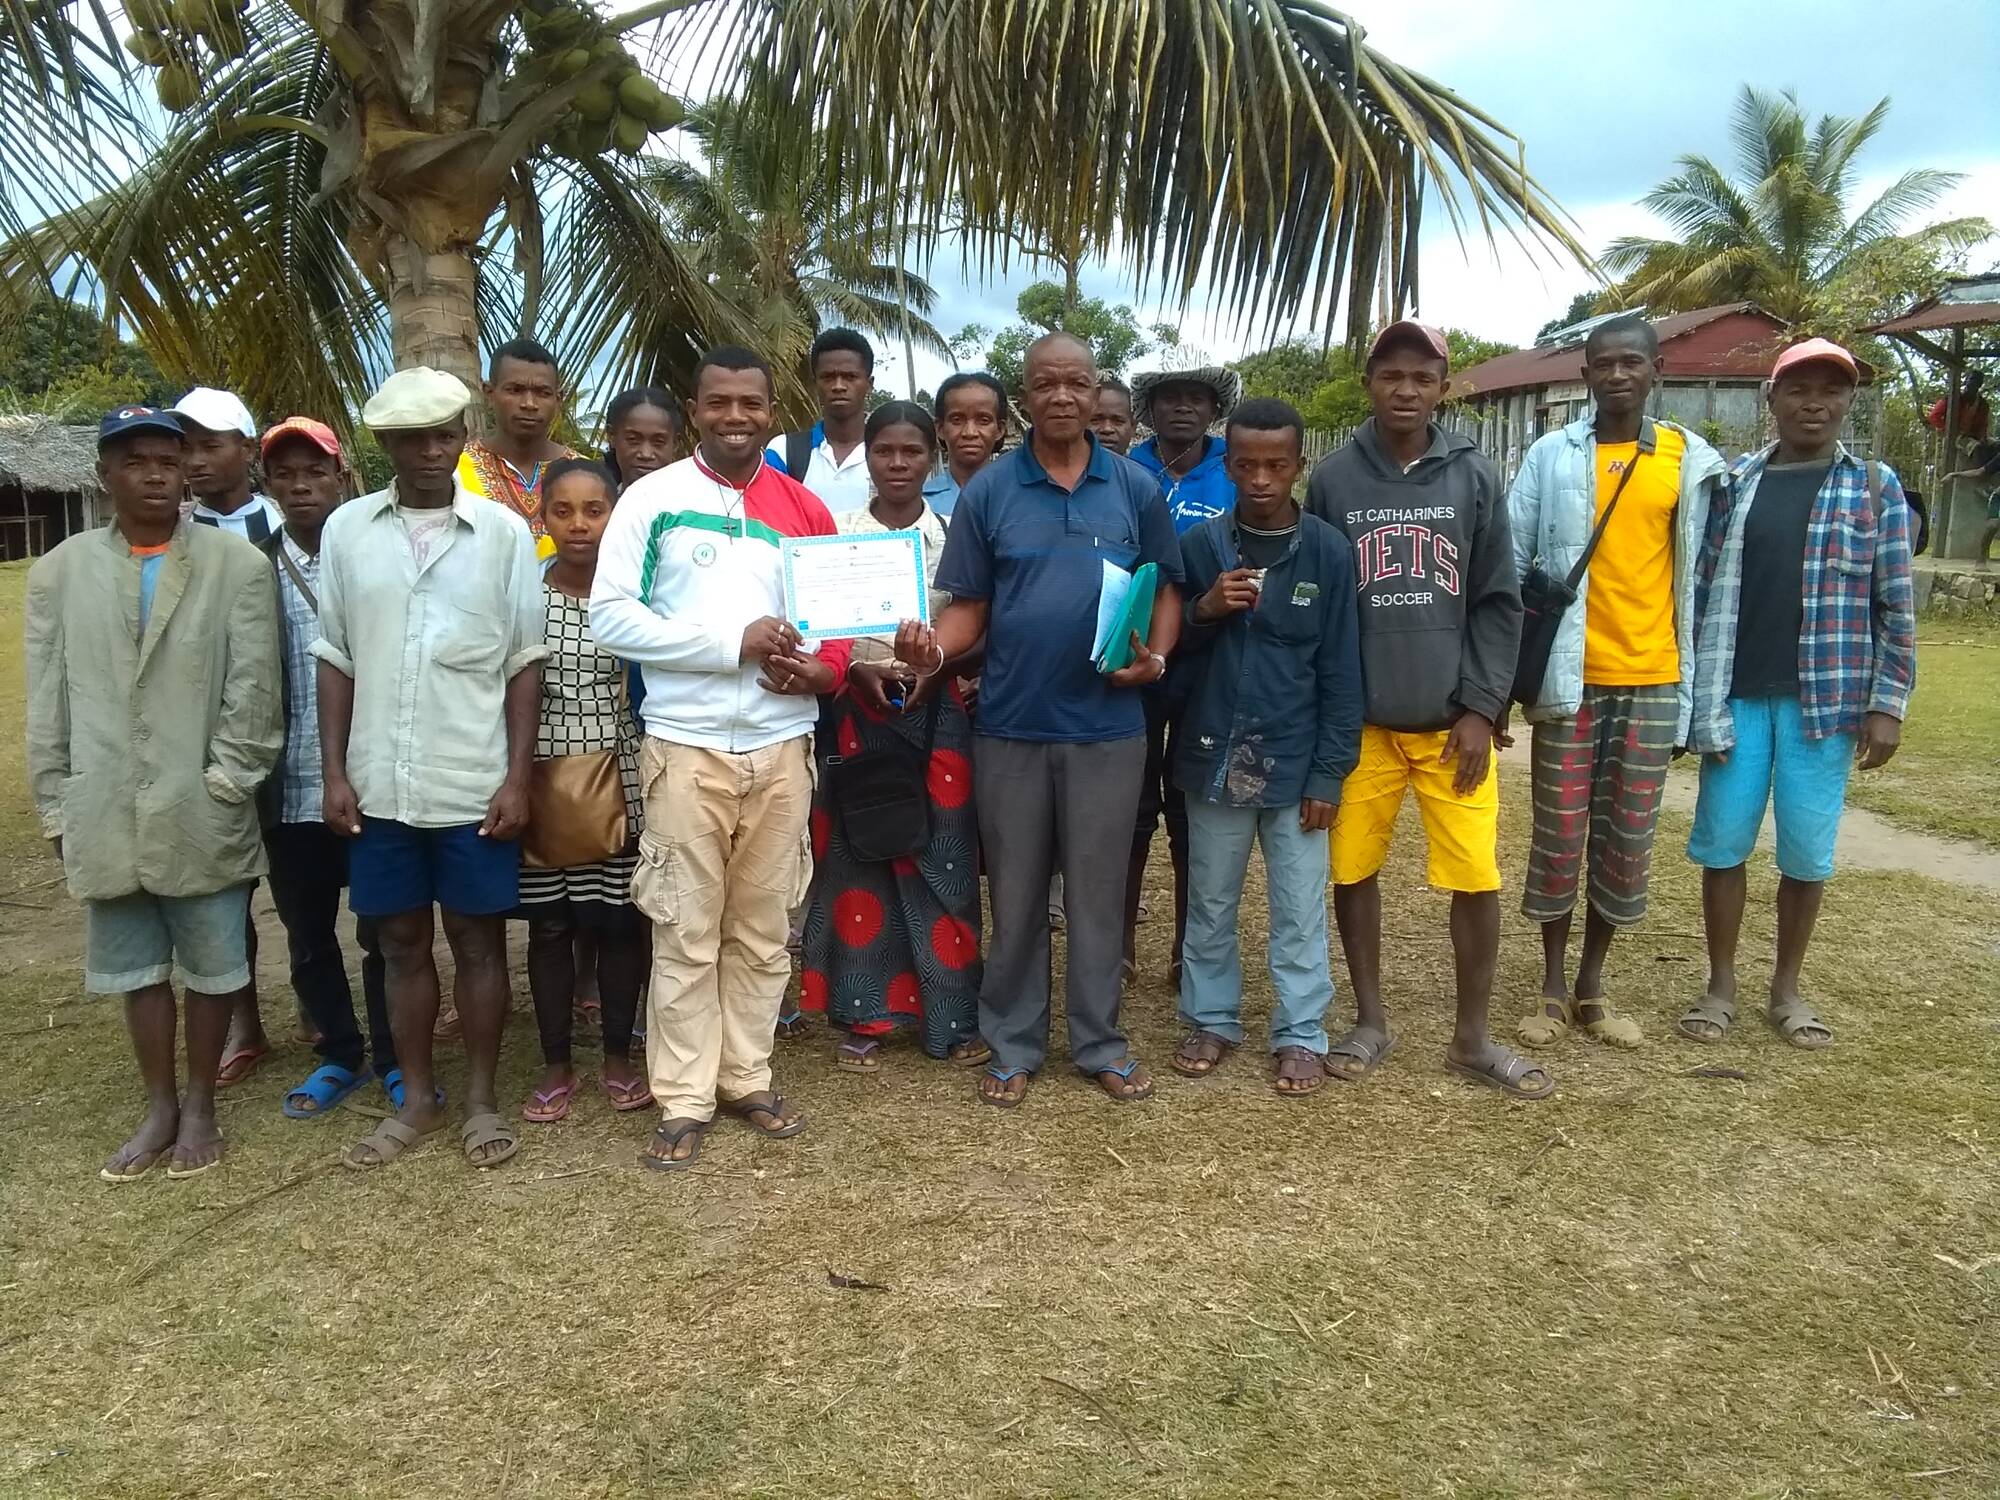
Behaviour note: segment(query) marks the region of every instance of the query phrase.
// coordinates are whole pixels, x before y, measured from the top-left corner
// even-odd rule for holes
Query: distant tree
[[[1012,392],[1020,389],[1027,346],[1049,332],[1062,331],[1075,334],[1091,343],[1100,373],[1122,375],[1133,361],[1155,350],[1172,349],[1180,344],[1179,329],[1171,324],[1140,325],[1130,304],[1111,304],[1099,297],[1072,297],[1063,283],[1050,280],[1032,283],[1016,299],[1017,322],[994,334],[982,325],[969,325],[947,343],[962,362],[990,338],[984,357],[986,367]]]
[[[1739,96],[1732,128],[1738,159],[1734,178],[1705,156],[1681,156],[1678,172],[1641,200],[1671,226],[1675,238],[1629,236],[1614,241],[1601,258],[1606,269],[1624,278],[1618,289],[1624,303],[1669,313],[1747,299],[1802,330],[1843,337],[1903,305],[1903,289],[1995,232],[1987,219],[1970,217],[1941,221],[1904,233],[1902,225],[1933,205],[1962,180],[1960,174],[1929,169],[1907,171],[1857,214],[1849,211],[1859,152],[1876,136],[1890,108],[1886,96],[1860,118],[1824,115],[1810,127],[1794,93],[1772,94],[1746,85]]]
[[[1456,328],[1446,328],[1445,333],[1450,355],[1450,367],[1454,372],[1465,370],[1503,354],[1516,352],[1518,345],[1486,339]]]
[[[1604,295],[1600,289],[1588,289],[1576,294],[1563,312],[1552,318],[1538,329],[1535,336],[1537,342],[1564,328],[1572,326],[1597,314],[1600,310],[1599,304]]]
[[[158,404],[174,398],[163,377],[141,345],[119,339],[92,307],[71,300],[44,296],[27,308],[18,320],[10,322],[0,343],[0,388],[12,393],[22,406],[66,416],[74,409],[94,414],[115,405],[136,402]]]

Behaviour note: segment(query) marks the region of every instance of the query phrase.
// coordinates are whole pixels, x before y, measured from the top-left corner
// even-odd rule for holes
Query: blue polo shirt
[[[1139,692],[1110,687],[1090,663],[1104,560],[1129,570],[1152,561],[1164,580],[1178,584],[1182,576],[1177,540],[1157,483],[1134,463],[1103,448],[1092,436],[1088,464],[1073,492],[1054,483],[1033,454],[1031,440],[997,458],[961,489],[933,586],[960,599],[990,601],[991,610],[977,719],[978,733],[1008,740],[1087,743],[1136,737],[1145,731]]]
[[[1168,473],[1159,452],[1157,436],[1132,450],[1131,459],[1154,476],[1161,487],[1177,536],[1210,519],[1231,512],[1236,495],[1225,466],[1226,440],[1212,435],[1205,438],[1206,449],[1202,457],[1186,475],[1176,478]]]

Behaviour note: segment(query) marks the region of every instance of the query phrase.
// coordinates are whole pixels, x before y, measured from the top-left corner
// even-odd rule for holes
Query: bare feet
[[[134,1134],[108,1158],[99,1174],[104,1181],[122,1183],[136,1180],[150,1170],[175,1143],[179,1126],[178,1106],[161,1103],[150,1107]]]

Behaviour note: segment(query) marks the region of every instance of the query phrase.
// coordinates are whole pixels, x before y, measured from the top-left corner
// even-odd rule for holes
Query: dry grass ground
[[[1923,881],[1859,875],[1832,885],[1811,980],[1841,1040],[1823,1056],[1783,1049],[1751,1013],[1721,1047],[1675,1045],[1667,1022],[1699,985],[1696,883],[1678,853],[1686,821],[1665,825],[1654,915],[1614,956],[1616,995],[1648,1024],[1650,1046],[1633,1056],[1566,1044],[1556,1101],[1519,1107],[1445,1076],[1445,903],[1412,879],[1420,846],[1409,829],[1388,894],[1397,1056],[1367,1085],[1281,1102],[1248,1053],[1202,1084],[1166,1075],[1154,1103],[1120,1108],[1056,1068],[1013,1115],[976,1105],[965,1077],[899,1050],[878,1079],[835,1074],[824,1035],[781,1053],[781,1081],[812,1110],[812,1128],[791,1145],[718,1129],[698,1175],[661,1180],[634,1168],[645,1120],[610,1116],[597,1096],[494,1174],[433,1146],[379,1177],[328,1169],[336,1146],[367,1127],[356,1111],[307,1125],[279,1117],[280,1094],[309,1064],[295,1045],[224,1105],[231,1159],[207,1179],[108,1189],[94,1173],[134,1109],[131,1069],[116,1013],[77,995],[74,916],[20,817],[19,749],[0,744],[1,894],[0,994],[0,1341],[0,1495],[20,1497],[833,1495],[1991,1496],[2000,1482],[2000,1210],[1993,1087],[2000,1050],[2000,923],[1991,900]],[[1499,1013],[1510,1020],[1539,971],[1533,932],[1509,916]],[[1177,1032],[1157,979],[1130,1004],[1137,1045],[1160,1066]],[[1746,952],[1768,952],[1773,870],[1758,859]],[[13,624],[0,628],[0,717],[14,723],[20,682]],[[525,1090],[535,1046],[522,1013],[507,1045],[512,1088]],[[1510,879],[1526,835],[1524,785],[1507,788]],[[17,619],[18,571],[0,569],[0,615]],[[1148,974],[1162,971],[1164,922],[1146,926]],[[1256,975],[1247,1006],[1261,1019],[1269,990]],[[829,1270],[881,1289],[835,1288]]]
[[[1977,618],[1926,618],[1919,626],[1920,660],[1917,686],[1899,755],[1879,771],[1854,779],[1855,802],[1911,826],[2000,847],[2000,630]]]

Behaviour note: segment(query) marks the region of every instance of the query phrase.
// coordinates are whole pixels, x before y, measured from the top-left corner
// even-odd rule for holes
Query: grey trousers
[[[1146,757],[1145,737],[1084,744],[1042,743],[978,736],[973,749],[974,780],[992,915],[992,936],[978,1008],[981,1034],[993,1050],[994,1068],[1039,1071],[1047,1059],[1050,1023],[1051,951],[1048,899],[1059,839],[1067,914],[1067,1015],[1070,1060],[1088,1073],[1120,1061],[1128,1050],[1119,1024],[1123,910],[1131,841]]]

